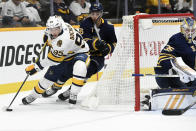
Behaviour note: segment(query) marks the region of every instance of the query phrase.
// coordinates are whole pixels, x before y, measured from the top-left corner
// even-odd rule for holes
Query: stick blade
[[[11,109],[5,106],[2,107],[2,111],[6,112],[4,111],[10,112],[14,110],[12,109]]]
[[[166,110],[163,110],[162,113],[164,115],[181,115],[185,112],[184,111],[183,109],[170,109]]]
[[[5,110],[9,112],[13,111],[13,109],[8,108]]]

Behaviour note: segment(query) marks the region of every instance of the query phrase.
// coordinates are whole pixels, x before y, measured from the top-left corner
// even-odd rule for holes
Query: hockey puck
[[[13,111],[13,109],[8,109],[7,107],[6,111]]]

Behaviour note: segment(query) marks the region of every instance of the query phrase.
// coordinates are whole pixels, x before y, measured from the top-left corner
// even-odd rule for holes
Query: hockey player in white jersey
[[[69,98],[69,103],[74,104],[75,104],[77,99],[77,95],[80,91],[82,86],[84,85],[84,81],[86,77],[87,67],[87,66],[89,62],[89,58],[88,54],[89,48],[87,44],[82,38],[78,32],[70,25],[66,23],[64,23],[62,19],[60,17],[56,16],[51,16],[48,20],[46,26],[47,27],[45,33],[46,33],[44,37],[47,39],[47,43],[52,47],[50,52],[48,54],[47,58],[39,61],[34,64],[29,66],[24,70],[31,75],[35,74],[35,73],[40,71],[45,67],[50,66],[43,78],[38,82],[38,85],[36,85],[30,94],[22,99],[22,103],[26,105],[31,103],[36,99],[41,96],[42,93],[55,82],[62,76],[67,78],[67,80],[72,77],[71,94]]]

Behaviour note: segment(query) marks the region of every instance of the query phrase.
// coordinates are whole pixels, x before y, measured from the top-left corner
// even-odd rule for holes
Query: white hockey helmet
[[[50,29],[51,28],[55,28],[60,27],[61,30],[62,28],[62,18],[59,16],[55,16],[57,15],[53,16],[50,16],[48,20],[47,19],[46,27]]]
[[[182,22],[181,28],[181,32],[185,37],[188,41],[188,43],[190,43],[195,39],[196,35],[196,21],[193,19],[189,17],[188,18],[184,18]]]

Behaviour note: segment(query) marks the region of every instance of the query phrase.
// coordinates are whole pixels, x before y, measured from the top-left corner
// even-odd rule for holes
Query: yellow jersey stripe
[[[164,58],[169,56],[159,56],[159,60],[160,59]]]
[[[59,12],[65,14],[69,14],[69,10],[66,10],[58,9]]]
[[[58,62],[59,63],[63,61],[65,57],[64,56],[58,57],[54,56],[50,51],[48,54],[48,59],[53,60],[51,61]]]
[[[171,59],[171,57],[163,59],[162,59],[158,61],[158,66],[162,61],[166,60]]]
[[[110,54],[112,49],[111,45],[109,44],[107,44],[110,50],[108,54]]]
[[[174,55],[165,53],[160,53],[160,56],[164,55],[165,56],[169,56],[173,58],[176,58]]]
[[[95,43],[99,40],[98,39],[97,37],[93,42],[92,45],[95,50],[98,50],[96,47]]]
[[[89,38],[84,38],[84,39],[87,43],[88,40],[93,40]]]

